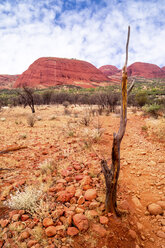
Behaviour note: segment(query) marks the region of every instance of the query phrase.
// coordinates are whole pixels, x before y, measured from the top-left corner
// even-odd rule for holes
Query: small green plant
[[[141,127],[142,131],[145,131],[145,133],[148,129],[149,128],[145,125]]]
[[[143,108],[144,111],[152,116],[156,118],[158,117],[159,113],[158,113],[161,108],[161,106],[157,104],[153,103],[155,104],[149,105],[145,105]]]
[[[136,99],[137,104],[141,107],[148,103],[148,96],[146,92],[141,91],[137,93],[135,97]]]
[[[35,115],[33,114],[29,115],[27,118],[27,122],[30,127],[33,127],[36,121]]]

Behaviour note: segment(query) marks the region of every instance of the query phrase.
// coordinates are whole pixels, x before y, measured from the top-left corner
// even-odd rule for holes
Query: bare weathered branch
[[[127,92],[128,97],[129,96],[135,84],[135,80],[134,78]]]
[[[130,26],[128,26],[128,33],[127,37],[126,50],[126,58],[125,62],[124,67],[127,67],[128,59],[128,48],[129,44],[130,32]]]
[[[27,148],[27,146],[17,146],[15,147],[10,147],[0,151],[0,154],[4,154],[10,152],[19,150]]]
[[[130,25],[128,28],[128,32],[126,48],[126,58],[124,66],[122,70],[122,97],[121,108],[120,121],[120,125],[117,135],[115,132],[113,136],[112,158],[112,163],[111,168],[108,167],[107,162],[108,161],[102,160],[101,162],[101,166],[103,174],[104,174],[106,186],[106,196],[105,207],[107,212],[109,212],[113,213],[118,216],[119,214],[118,210],[117,209],[117,202],[116,198],[117,190],[117,186],[120,169],[120,145],[123,137],[125,133],[127,120],[127,71],[128,53],[128,49],[130,33]]]

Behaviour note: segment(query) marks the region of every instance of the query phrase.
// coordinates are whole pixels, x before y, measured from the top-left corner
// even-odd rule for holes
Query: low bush
[[[27,118],[27,122],[30,127],[33,127],[36,121],[35,115],[33,114],[29,115]]]
[[[161,106],[157,104],[153,104],[151,105],[145,105],[143,108],[144,111],[154,117],[157,118],[159,114],[159,110],[161,109]]]

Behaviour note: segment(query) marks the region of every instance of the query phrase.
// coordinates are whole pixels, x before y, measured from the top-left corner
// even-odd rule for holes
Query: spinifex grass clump
[[[30,127],[33,127],[36,121],[35,115],[33,114],[29,115],[27,118],[27,122]]]
[[[30,186],[26,186],[24,189],[24,191],[20,191],[19,188],[14,195],[10,195],[10,199],[5,202],[5,205],[13,209],[23,209],[32,214],[36,212],[38,212],[37,211],[39,204],[39,198],[42,196],[43,192],[42,187],[39,188],[41,189],[38,189],[34,187]]]
[[[48,159],[44,161],[39,165],[39,169],[40,168],[42,172],[47,173],[45,172],[52,171],[54,168],[54,161],[52,159]]]

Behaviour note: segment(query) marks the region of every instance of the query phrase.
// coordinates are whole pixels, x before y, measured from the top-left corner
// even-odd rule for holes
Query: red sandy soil
[[[82,119],[89,108],[69,106],[70,115],[63,115],[64,108],[60,106],[41,106],[35,111],[38,118],[33,127],[29,127],[26,121],[31,109],[16,108],[5,110],[1,113],[0,151],[10,147],[27,146],[27,148],[0,155],[0,168],[13,170],[0,170],[0,247],[33,247],[65,248],[69,247],[112,248],[165,248],[165,220],[163,210],[165,201],[164,182],[165,176],[163,168],[165,164],[164,139],[165,123],[163,119],[154,120],[146,118],[138,112],[134,113],[129,109],[127,128],[121,147],[121,166],[118,191],[118,208],[125,213],[120,219],[104,212],[105,191],[104,178],[100,171],[100,157],[110,160],[113,135],[113,132],[118,130],[120,119],[116,113],[109,116],[93,116],[88,128],[82,125]],[[40,187],[41,183],[45,185],[45,192],[42,198],[49,203],[49,210],[43,215],[38,213],[34,216],[23,210],[11,210],[4,206],[4,202],[10,198],[9,194],[15,194],[17,187],[22,191],[27,184]],[[54,161],[54,170],[43,173],[39,167],[47,158]],[[153,215],[147,210],[147,206],[152,203],[161,204],[161,214]],[[90,134],[99,125],[105,130],[100,139],[94,140]],[[51,227],[55,232],[52,237],[48,237],[48,230],[45,226],[45,217],[49,217]],[[74,221],[74,217],[77,213],[81,213],[85,219],[81,227]],[[87,199],[86,193],[89,189],[96,190],[96,195],[91,199]]]

